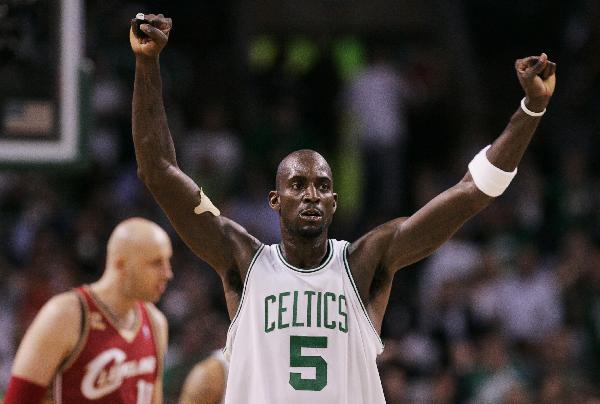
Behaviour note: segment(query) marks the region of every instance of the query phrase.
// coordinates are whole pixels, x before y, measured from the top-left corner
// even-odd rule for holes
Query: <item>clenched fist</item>
[[[518,79],[526,95],[526,103],[529,108],[535,111],[542,111],[547,105],[554,91],[556,82],[556,64],[550,61],[544,52],[539,56],[532,56],[516,60],[515,67]]]
[[[143,37],[137,37],[135,33],[136,27],[136,19],[131,19],[130,36],[130,42],[133,52],[137,58],[156,59],[168,41],[170,31],[172,27],[172,19],[164,17],[161,13],[157,15],[151,14],[145,14],[143,20],[149,22],[140,24],[140,29],[147,35]]]

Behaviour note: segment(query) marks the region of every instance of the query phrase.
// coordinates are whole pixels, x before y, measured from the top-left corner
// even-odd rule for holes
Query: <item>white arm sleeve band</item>
[[[504,171],[491,164],[487,158],[486,153],[491,146],[492,145],[488,145],[475,156],[469,164],[469,171],[477,188],[490,197],[496,197],[502,194],[510,184],[517,172],[517,168],[511,172]]]

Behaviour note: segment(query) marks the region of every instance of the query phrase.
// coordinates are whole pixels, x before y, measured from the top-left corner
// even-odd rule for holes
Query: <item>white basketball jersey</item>
[[[256,254],[247,273],[240,305],[228,331],[225,354],[230,360],[230,364],[225,402],[229,404],[377,404],[385,402],[375,358],[383,351],[383,345],[365,310],[351,275],[346,258],[348,243],[344,241],[328,240],[328,256],[320,267],[311,269],[297,268],[286,262],[278,245],[262,246]]]

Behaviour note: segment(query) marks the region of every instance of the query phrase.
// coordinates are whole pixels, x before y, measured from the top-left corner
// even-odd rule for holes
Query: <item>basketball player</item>
[[[268,204],[279,216],[282,242],[275,245],[264,245],[238,224],[222,216],[201,188],[179,169],[162,99],[159,54],[167,42],[172,25],[171,20],[159,14],[143,16],[149,23],[142,24],[143,37],[130,30],[130,42],[136,59],[133,101],[133,135],[139,175],[191,250],[214,268],[221,277],[232,322],[229,328],[225,353],[230,362],[225,401],[230,404],[251,403],[270,404],[367,403],[372,404],[385,402],[375,358],[384,349],[379,335],[394,276],[398,270],[427,256],[447,240],[468,220],[487,206],[508,187],[555,88],[555,65],[543,54],[518,60],[515,65],[517,77],[526,95],[500,136],[473,158],[464,177],[454,186],[439,195],[411,216],[398,218],[383,224],[351,243],[328,238],[328,230],[338,203],[330,167],[321,155],[311,150],[294,151],[282,160],[277,170],[274,189],[268,196]]]
[[[225,391],[227,383],[227,377],[229,364],[224,355],[222,350],[215,350],[210,356],[194,366],[188,375],[184,384],[180,398],[179,404],[220,404],[224,403]]]
[[[108,241],[105,271],[99,281],[53,297],[45,304],[27,331],[20,345],[13,365],[12,374],[4,404],[24,403],[29,404],[41,403],[49,391],[48,386],[52,383],[54,403],[77,404],[91,403],[98,404],[139,404],[162,403],[162,364],[167,345],[167,323],[165,317],[153,304],[158,301],[172,275],[170,263],[172,249],[169,237],[157,224],[141,218],[133,218],[121,222],[114,230]]]

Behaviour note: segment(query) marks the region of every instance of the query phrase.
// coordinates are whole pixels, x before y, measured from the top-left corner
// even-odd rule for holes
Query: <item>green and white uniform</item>
[[[368,316],[353,280],[347,262],[347,241],[329,240],[327,257],[319,268],[307,269],[296,268],[287,263],[278,245],[261,246],[254,258],[247,273],[240,305],[228,332],[225,354],[231,360],[225,402],[229,404],[376,404],[385,402],[375,358],[383,351],[383,345]]]

